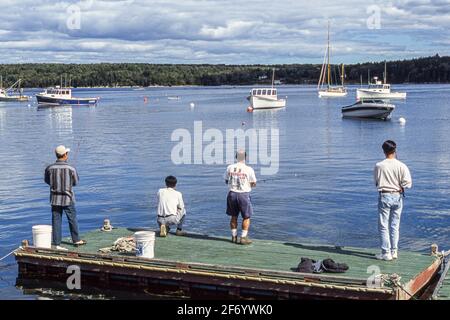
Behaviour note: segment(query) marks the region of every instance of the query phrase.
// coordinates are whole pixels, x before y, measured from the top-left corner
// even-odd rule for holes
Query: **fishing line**
[[[4,260],[5,259],[16,251],[16,249],[14,249],[14,250],[10,252],[6,255],[1,258],[0,257],[0,261]]]

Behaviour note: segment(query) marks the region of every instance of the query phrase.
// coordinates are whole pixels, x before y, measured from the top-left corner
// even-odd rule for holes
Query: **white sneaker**
[[[57,250],[68,251],[68,249],[61,246],[52,246],[52,248]]]
[[[393,259],[397,259],[398,257],[398,251],[396,250],[392,250],[391,254],[392,258]]]
[[[376,255],[376,259],[381,260],[387,261],[391,261],[393,258],[391,254],[389,253],[387,253],[383,254],[381,253]]]

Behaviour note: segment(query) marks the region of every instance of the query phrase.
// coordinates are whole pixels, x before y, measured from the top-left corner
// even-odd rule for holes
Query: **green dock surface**
[[[398,274],[401,278],[401,282],[405,283],[414,277],[433,263],[436,258],[428,254],[414,252],[400,251],[398,260],[388,262],[376,260],[374,256],[379,250],[348,247],[340,247],[302,244],[289,242],[262,240],[254,240],[253,244],[247,246],[231,243],[230,238],[215,237],[203,235],[190,235],[182,237],[171,234],[166,238],[156,237],[155,246],[155,259],[174,261],[185,263],[200,263],[214,265],[240,267],[255,269],[261,269],[277,271],[294,271],[302,256],[316,260],[330,258],[338,262],[348,264],[350,268],[346,273],[337,275],[350,278],[366,279],[374,273],[374,266],[379,267],[381,274]],[[122,228],[117,228],[110,232],[94,231],[84,234],[82,238],[88,241],[87,245],[76,248],[68,244],[64,244],[72,251],[98,254],[100,248],[110,247],[118,237],[131,236],[137,230]],[[447,298],[450,292],[450,279],[446,279]]]

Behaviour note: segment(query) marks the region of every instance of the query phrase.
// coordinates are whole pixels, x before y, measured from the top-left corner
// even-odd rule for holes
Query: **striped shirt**
[[[50,202],[52,206],[67,206],[71,205],[75,203],[75,196],[73,190],[73,186],[77,185],[79,181],[78,173],[75,168],[71,166],[65,161],[58,160],[53,164],[48,166],[45,170],[45,181],[50,187]]]

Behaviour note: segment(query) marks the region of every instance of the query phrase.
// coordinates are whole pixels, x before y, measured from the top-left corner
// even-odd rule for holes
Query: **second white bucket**
[[[148,231],[139,231],[134,234],[134,236],[136,243],[136,256],[139,257],[152,259],[154,256],[155,233],[156,232]]]
[[[48,225],[36,225],[32,227],[33,243],[34,246],[40,248],[51,248],[52,232],[52,226]]]

